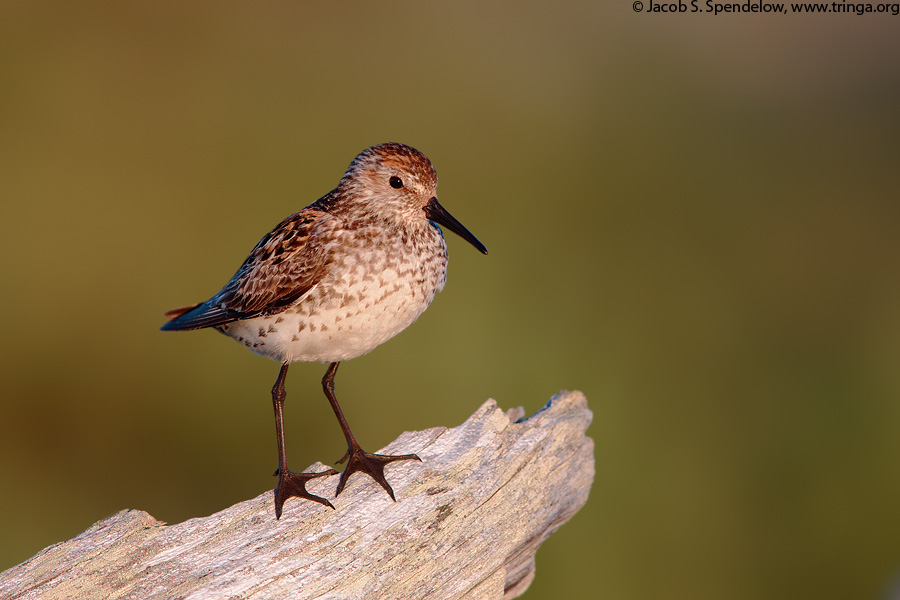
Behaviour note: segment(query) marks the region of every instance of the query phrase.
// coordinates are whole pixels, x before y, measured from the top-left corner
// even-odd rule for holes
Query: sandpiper
[[[340,362],[363,355],[408,327],[428,306],[445,284],[448,254],[439,224],[460,236],[486,255],[487,248],[440,205],[435,193],[438,178],[429,158],[415,149],[395,142],[364,149],[352,162],[336,188],[302,210],[286,218],[261,239],[232,278],[206,302],[169,311],[163,330],[215,329],[237,340],[255,353],[282,362],[272,393],[279,463],[275,502],[276,519],[281,517],[284,502],[290,497],[306,498],[334,508],[328,500],[306,491],[306,481],[338,472],[332,469],[317,473],[292,473],[287,466],[283,426],[284,384],[289,364],[298,361],[330,363],[321,384],[344,434],[349,449],[338,462],[349,461],[338,482],[335,496],[340,494],[352,472],[368,473],[395,499],[383,471],[388,462],[420,458],[414,454],[382,455],[364,452],[353,435],[334,394],[334,377]]]

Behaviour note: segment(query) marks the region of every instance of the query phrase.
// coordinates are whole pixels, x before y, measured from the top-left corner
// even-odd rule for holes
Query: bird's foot
[[[275,509],[276,519],[280,519],[284,502],[291,497],[303,498],[314,501],[334,509],[333,505],[326,499],[306,491],[306,484],[310,479],[337,474],[337,470],[331,469],[316,473],[295,473],[286,468],[278,468],[274,474],[279,476],[278,484],[275,490]]]
[[[347,466],[341,474],[335,496],[340,495],[350,475],[356,472],[366,473],[382,486],[392,499],[396,501],[395,495],[384,474],[384,469],[387,463],[404,460],[421,460],[416,454],[392,455],[371,454],[364,451],[358,446],[351,446],[345,454],[336,464],[340,464],[348,460]]]

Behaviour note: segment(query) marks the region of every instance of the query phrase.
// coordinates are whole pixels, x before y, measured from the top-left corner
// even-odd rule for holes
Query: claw
[[[275,490],[275,507],[276,519],[280,519],[284,503],[288,498],[293,497],[303,498],[314,501],[334,509],[334,506],[326,499],[311,493],[306,490],[306,485],[307,481],[320,477],[333,475],[338,473],[333,469],[329,469],[325,471],[316,473],[294,473],[285,467],[282,471],[281,467],[275,472],[279,477],[278,485]]]
[[[366,473],[382,486],[392,500],[396,501],[394,493],[384,474],[384,469],[387,463],[404,460],[421,460],[416,454],[396,455],[386,455],[365,453],[360,447],[350,448],[340,462],[349,458],[348,465],[342,473],[336,491],[336,496],[342,492],[350,475],[356,472]]]

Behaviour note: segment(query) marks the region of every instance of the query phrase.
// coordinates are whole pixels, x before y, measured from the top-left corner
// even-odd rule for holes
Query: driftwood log
[[[544,409],[524,420],[521,408],[503,413],[492,399],[486,402],[461,426],[403,433],[383,453],[417,452],[424,462],[394,462],[387,471],[398,500],[395,504],[373,480],[356,474],[338,499],[332,499],[337,475],[313,480],[309,490],[333,500],[336,511],[309,501],[288,499],[281,521],[274,518],[272,491],[209,516],[167,526],[141,510],[125,510],[97,523],[73,539],[48,547],[30,559],[0,574],[0,598],[7,599],[237,599],[489,599],[514,598],[525,591],[534,577],[535,553],[542,542],[585,504],[594,475],[593,442],[584,435],[592,417],[583,394],[567,391],[552,398]],[[318,462],[310,470],[325,470]]]

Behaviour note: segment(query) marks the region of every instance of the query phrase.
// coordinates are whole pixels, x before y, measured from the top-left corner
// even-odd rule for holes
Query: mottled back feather
[[[185,330],[212,327],[243,319],[276,314],[283,311],[314,287],[327,271],[328,261],[324,247],[316,239],[316,225],[322,218],[331,218],[326,211],[333,192],[306,208],[288,217],[262,238],[229,282],[209,300],[180,314],[163,326],[162,330]]]

